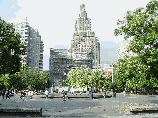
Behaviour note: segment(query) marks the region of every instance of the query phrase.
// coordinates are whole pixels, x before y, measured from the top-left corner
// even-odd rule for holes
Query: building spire
[[[80,12],[83,11],[85,11],[85,6],[82,2],[82,5],[80,5]]]
[[[79,17],[86,18],[87,18],[87,14],[85,10],[85,6],[82,2],[82,5],[80,5],[80,12]]]

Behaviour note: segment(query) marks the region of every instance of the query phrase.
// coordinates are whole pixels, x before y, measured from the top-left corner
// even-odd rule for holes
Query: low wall
[[[8,108],[4,107],[1,107],[0,110],[0,116],[42,116],[42,108],[16,108],[10,107],[11,108],[6,107]]]

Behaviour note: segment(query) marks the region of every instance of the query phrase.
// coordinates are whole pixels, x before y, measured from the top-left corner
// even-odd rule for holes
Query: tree
[[[29,69],[27,77],[26,81],[25,79],[25,84],[28,86],[30,86],[30,88],[35,89],[41,89],[41,84],[44,84],[42,78],[41,79],[41,74],[39,70],[37,69]]]
[[[90,84],[91,86],[96,88],[99,89],[103,87],[104,85],[105,87],[107,83],[106,79],[107,81],[105,74],[105,72],[103,71],[99,71],[97,68],[96,70],[91,72],[92,73],[90,77],[91,83]]]
[[[23,88],[23,84],[21,78],[16,75],[18,74],[11,74],[13,75],[7,74],[2,75],[4,74],[2,74],[0,78],[0,82],[2,86],[3,85],[5,89],[6,87],[10,89],[11,88],[18,88],[16,89],[20,88]]]
[[[36,89],[40,89],[42,83],[43,84],[44,84],[42,78],[41,79],[41,74],[39,70],[37,69],[29,69],[29,67],[25,65],[24,66],[23,65],[21,70],[17,75],[19,79],[20,77],[23,84],[22,83],[23,87],[23,90],[25,88]]]
[[[44,88],[45,86],[46,88],[50,85],[48,85],[49,81],[49,70],[45,70],[44,72],[43,70],[42,77],[43,83],[42,81],[43,85],[41,86],[44,86],[43,88],[46,89]]]
[[[98,88],[102,88],[104,85],[107,89],[108,88],[110,87],[106,84],[109,84],[109,80],[108,82],[109,79],[106,78],[105,73],[106,72],[97,70],[93,71],[88,68],[84,69],[85,68],[79,68],[81,69],[76,70],[78,69],[74,69],[70,71],[69,72],[67,75],[69,77],[65,80],[63,81],[70,87],[76,87],[74,88],[81,87],[89,87],[87,86],[96,87],[98,90]]]
[[[28,66],[24,65],[23,65],[20,70],[21,71],[14,73],[16,74],[6,74],[1,76],[0,79],[1,83],[6,86],[10,88],[16,88],[20,90],[25,89],[44,89],[45,83],[45,78],[42,78],[42,76],[41,72],[37,69],[29,69]]]
[[[20,34],[16,34],[15,31],[14,27],[13,29],[13,24],[8,23],[7,24],[4,20],[0,19],[0,63],[1,61],[0,66],[0,75],[3,74],[13,74],[19,71],[20,71],[21,63],[20,64],[21,59],[19,55],[24,54],[24,53],[26,49],[26,48],[22,43],[21,45],[20,36],[21,38]]]
[[[127,87],[132,87],[134,86],[139,87],[143,85],[147,85],[153,87],[157,87],[158,85],[157,81],[158,75],[158,60],[157,56],[158,52],[158,7],[158,1],[154,0],[151,0],[146,6],[146,8],[137,8],[134,12],[130,11],[127,11],[126,15],[127,16],[123,18],[123,21],[119,20],[118,21],[119,28],[114,31],[115,36],[122,35],[124,35],[124,39],[126,40],[132,37],[132,41],[128,47],[127,46],[128,51],[131,51],[139,55],[137,56],[139,57],[133,57],[127,59],[129,60],[125,60],[123,59],[118,61],[117,75],[119,79],[116,81],[121,81],[121,82],[120,86]],[[124,72],[125,74],[122,73]]]
[[[115,76],[114,79],[115,77],[114,82],[118,85],[116,86],[120,89],[122,88],[126,88],[125,84],[126,86],[126,81],[128,78],[128,74],[129,74],[127,70],[128,70],[127,61],[127,57],[124,58],[126,59],[120,59],[118,60],[116,70],[118,71],[115,71],[114,76]]]
[[[67,75],[69,77],[65,80],[62,81],[65,82],[71,89],[71,87],[75,87],[75,88],[79,87],[79,82],[78,84],[77,78],[79,75],[79,70],[73,69],[70,71],[69,71]]]
[[[7,86],[11,85],[10,84],[10,79],[9,74],[5,74],[0,77],[0,82],[1,80],[2,85]]]
[[[107,76],[106,75],[105,80],[103,85],[105,90],[110,90],[112,87],[112,76],[110,75],[111,76]],[[116,78],[115,76],[114,78]],[[114,82],[115,82],[115,81],[114,80]]]

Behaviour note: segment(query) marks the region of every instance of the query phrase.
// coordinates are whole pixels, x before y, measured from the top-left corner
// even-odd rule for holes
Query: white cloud
[[[15,6],[13,5],[11,8],[13,8]]]
[[[1,2],[0,0],[0,17],[4,20],[8,22],[9,20],[16,17],[15,13],[19,11],[20,8],[17,4],[18,0],[4,0]]]

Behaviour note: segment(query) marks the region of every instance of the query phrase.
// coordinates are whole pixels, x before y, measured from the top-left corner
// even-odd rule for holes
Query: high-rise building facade
[[[22,44],[25,44],[27,47],[27,53],[26,51],[25,55],[20,55],[22,60],[21,61],[22,64],[25,64],[29,66],[29,68],[37,68],[41,71],[43,71],[43,57],[44,45],[42,39],[41,41],[41,36],[39,34],[38,30],[36,30],[29,25],[27,21],[26,22],[22,22],[20,23],[14,24],[15,31],[21,35],[21,39],[20,39]]]
[[[52,86],[55,91],[55,87],[59,86],[57,85],[61,85],[65,84],[63,82],[64,79],[66,79],[67,74],[70,70],[72,65],[72,61],[71,54],[70,52],[69,54],[67,49],[58,49],[50,48],[50,52],[49,65],[49,85],[50,89]]]
[[[14,23],[15,32],[20,34],[21,36],[20,40],[22,44],[24,44],[26,47],[28,44],[28,34],[29,30],[27,29],[29,29],[28,25],[29,27],[28,22],[22,22],[20,23],[16,24],[18,23]],[[20,55],[21,59],[21,63],[23,64],[27,64],[27,52],[24,53],[26,54]]]
[[[124,40],[120,42],[119,43],[118,55],[118,59],[120,59],[124,58],[125,55],[132,56],[137,56],[137,54],[132,52],[132,51],[127,52],[127,46],[129,46],[129,45],[132,40]]]
[[[83,3],[80,7],[80,12],[79,17],[75,22],[75,32],[71,41],[71,47],[68,49],[58,49],[50,48],[49,68],[49,88],[54,91],[56,86],[61,85],[65,84],[62,81],[68,76],[66,76],[68,72],[72,69],[77,69],[82,67],[85,68],[89,67],[91,69],[100,66],[100,45],[99,41],[97,37],[95,37],[95,33],[92,31],[91,30],[91,24],[90,20],[92,19],[87,18],[87,14],[85,10],[85,6]]]
[[[99,40],[96,36],[95,38],[95,34],[92,30],[91,32],[91,24],[90,20],[92,19],[88,18],[87,19],[87,14],[85,10],[85,6],[83,3],[80,7],[80,12],[79,17],[75,22],[75,31],[73,37],[73,39],[71,41],[71,46],[69,50],[73,55],[77,54],[83,56],[81,55],[86,53],[87,55],[92,54],[93,64],[92,68],[93,68],[97,67],[100,63],[100,45]],[[82,58],[81,59],[82,61]]]

